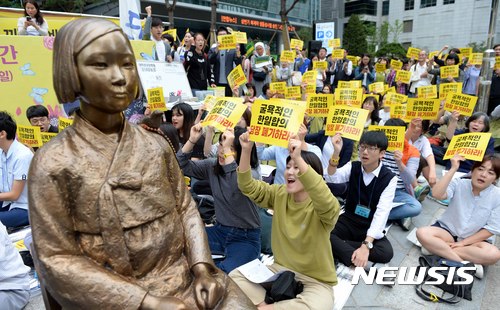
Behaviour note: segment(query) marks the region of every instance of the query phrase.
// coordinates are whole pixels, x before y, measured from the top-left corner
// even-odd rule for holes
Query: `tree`
[[[211,0],[211,14],[210,33],[210,46],[212,46],[215,42],[216,44],[216,34],[217,28],[216,30],[217,11],[218,1],[216,0]]]
[[[297,34],[302,41],[307,42],[312,40],[313,39],[313,35],[312,28],[304,27],[301,28],[301,29],[297,31]]]
[[[299,1],[300,0],[293,0],[293,2],[287,10],[286,4],[286,0],[281,0],[281,9],[279,13],[281,18],[282,28],[282,33],[284,48],[286,50],[290,50],[290,41],[288,29],[288,14],[295,6]]]
[[[484,41],[480,41],[482,42],[472,42],[468,44],[467,43],[467,47],[472,47],[474,53],[481,53],[485,51],[487,47],[486,46],[486,42]]]
[[[386,56],[390,58],[397,58],[401,59],[405,57],[406,55],[406,51],[402,45],[398,43],[388,43],[384,45],[376,52],[376,56],[379,57]]]
[[[395,43],[399,42],[399,36],[403,31],[403,24],[398,20],[400,19],[396,19],[393,25],[388,24],[388,31],[391,35],[392,33],[393,38],[392,42]]]
[[[358,15],[351,15],[347,24],[344,30],[343,42],[342,46],[347,49],[350,55],[355,55],[359,56],[364,53],[366,53],[368,48],[366,31],[365,26],[360,19]]]
[[[171,4],[171,1],[169,0],[165,0],[165,4],[168,15],[169,25],[169,29],[171,29],[175,28],[174,25],[174,12],[177,0],[173,0]]]

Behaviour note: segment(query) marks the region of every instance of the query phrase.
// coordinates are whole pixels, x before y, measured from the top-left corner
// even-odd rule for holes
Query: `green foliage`
[[[484,52],[487,48],[485,40],[480,42],[472,42],[468,44],[467,43],[467,47],[472,47],[474,53]]]
[[[299,36],[301,40],[305,42],[305,44],[313,39],[313,33],[312,28],[302,27],[301,29],[297,31],[297,33]],[[292,35],[291,38],[295,37],[296,36]]]
[[[376,52],[376,56],[379,57],[386,56],[390,58],[398,58],[400,59],[405,57],[406,55],[406,51],[401,44],[397,43],[388,43],[384,45]]]
[[[392,25],[388,24],[388,35],[391,34],[392,34],[392,43],[396,43],[399,42],[399,36],[403,31],[403,23],[398,19],[396,19]]]
[[[22,8],[21,2],[20,1],[6,0],[0,0],[0,7],[20,8]]]
[[[350,55],[360,56],[362,54],[368,52],[368,45],[367,40],[366,27],[357,15],[351,15],[347,24],[344,30],[343,40],[342,45],[344,49],[347,49]]]
[[[74,0],[70,1],[62,0],[45,0],[42,6],[42,10],[55,11],[68,12],[79,13],[83,13],[85,6],[103,1],[101,0]],[[112,1],[115,2],[117,1]]]

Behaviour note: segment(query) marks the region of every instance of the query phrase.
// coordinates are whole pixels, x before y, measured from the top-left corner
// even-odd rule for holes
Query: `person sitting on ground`
[[[6,112],[0,112],[0,131],[1,167],[0,197],[0,220],[7,228],[15,228],[24,226],[29,224],[28,213],[28,192],[26,183],[28,178],[28,172],[33,156],[32,151],[27,147],[15,139],[17,126],[12,117]]]
[[[9,237],[5,226],[0,221],[0,304],[3,310],[16,310],[23,309],[29,301],[30,297],[29,273],[30,268],[24,265],[23,261],[18,251],[14,246]]]
[[[360,137],[359,149],[360,161],[349,162],[342,167],[337,169],[340,151],[343,143],[340,134],[336,134],[332,139],[335,150],[330,160],[328,169],[325,177],[328,182],[337,183],[349,182],[349,186],[344,213],[340,216],[335,228],[331,233],[330,240],[333,253],[336,259],[347,266],[366,267],[369,261],[373,263],[387,263],[393,258],[393,250],[391,244],[384,234],[385,225],[393,205],[392,203],[395,193],[397,178],[381,161],[388,146],[388,140],[384,132],[374,131],[367,131]]]
[[[422,245],[422,249],[446,259],[461,262],[466,261],[483,265],[494,265],[500,260],[500,251],[492,242],[495,235],[500,235],[500,188],[494,185],[500,176],[500,158],[496,155],[486,155],[481,162],[476,162],[472,168],[471,179],[453,178],[454,174],[458,171],[460,162],[466,158],[456,154],[451,160],[451,169],[433,186],[432,195],[438,200],[449,199],[450,203],[443,215],[433,225],[419,228],[417,232],[417,238]]]
[[[294,298],[277,302],[269,306],[264,302],[266,291],[261,285],[248,281],[237,268],[229,276],[235,281],[259,309],[307,309],[332,310],[334,303],[332,285],[336,285],[337,280],[331,248],[329,244],[329,234],[334,227],[340,212],[339,204],[336,198],[331,194],[322,178],[323,173],[320,160],[313,154],[302,150],[302,141],[295,135],[290,139],[288,149],[290,154],[286,161],[286,169],[285,173],[286,184],[272,185],[252,179],[250,171],[250,152],[254,144],[249,139],[249,133],[240,136],[240,142],[243,148],[238,173],[238,186],[241,191],[261,207],[275,210],[272,222],[272,246],[274,257],[274,263],[268,267],[273,273],[289,270],[295,273],[295,279],[304,283],[303,291]]]
[[[422,208],[421,204],[414,196],[414,191],[413,186],[416,180],[416,175],[420,160],[420,152],[405,139],[403,146],[403,151],[397,150],[393,152],[387,151],[382,160],[383,164],[388,168],[396,175],[398,180],[394,199],[393,203],[400,204],[392,209],[389,216],[389,220],[398,223],[403,229],[408,230],[411,223],[411,218],[420,214]],[[406,129],[406,124],[401,119],[391,118],[383,126],[402,126]]]
[[[50,124],[49,112],[48,112],[47,108],[42,105],[34,105],[29,107],[26,111],[26,116],[31,125],[40,127],[41,132],[45,132],[58,133],[58,128]]]
[[[224,254],[224,259],[216,261],[216,266],[228,273],[234,269],[257,258],[260,253],[260,218],[258,214],[258,207],[235,186],[237,175],[236,171],[242,152],[239,137],[247,129],[239,127],[226,130],[220,137],[217,158],[211,158],[195,161],[189,160],[194,145],[202,135],[202,128],[199,123],[192,127],[189,139],[177,154],[180,167],[185,175],[202,180],[208,180],[214,200],[215,214],[217,222],[214,226],[206,227],[208,241],[212,254]],[[254,178],[260,179],[259,165],[255,148],[248,151],[252,156],[252,172]]]

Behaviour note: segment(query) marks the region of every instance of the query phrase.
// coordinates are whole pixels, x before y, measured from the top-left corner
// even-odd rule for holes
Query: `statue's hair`
[[[81,94],[81,85],[78,74],[76,60],[79,53],[92,42],[109,33],[117,31],[125,38],[128,46],[132,52],[132,47],[127,37],[122,31],[120,27],[114,23],[102,18],[82,18],[71,21],[62,27],[58,32],[54,42],[53,61],[53,81],[55,92],[60,103],[67,103],[74,102]],[[142,92],[139,86],[136,98],[142,97]],[[134,65],[136,66],[135,58],[133,59]],[[140,81],[138,75],[136,80]]]

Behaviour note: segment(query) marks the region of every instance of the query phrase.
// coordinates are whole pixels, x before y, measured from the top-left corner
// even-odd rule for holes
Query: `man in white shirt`
[[[427,52],[422,49],[419,54],[417,63],[411,66],[410,71],[411,72],[410,87],[408,95],[410,97],[415,97],[417,92],[418,87],[431,85],[431,83],[433,76],[427,72]]]
[[[162,35],[164,28],[162,20],[158,18],[152,18],[152,12],[151,5],[145,8],[147,15],[146,22],[144,28],[144,40],[151,40],[155,43],[155,47],[152,55],[154,60],[163,61],[168,61],[167,57],[171,55],[171,49],[170,44],[162,40]]]

